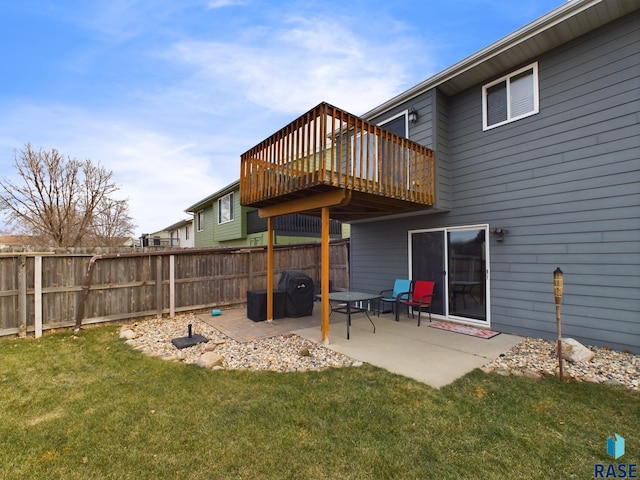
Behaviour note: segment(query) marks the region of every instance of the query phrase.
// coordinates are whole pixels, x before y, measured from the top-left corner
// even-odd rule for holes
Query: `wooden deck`
[[[325,205],[327,196],[341,199],[331,206],[331,218],[347,221],[420,209],[433,205],[434,197],[434,152],[423,146],[385,130],[326,103],[322,103],[242,155],[241,160],[240,191],[240,204],[260,208],[288,204],[297,206],[290,209],[283,208],[281,212],[302,211],[318,215],[321,211],[315,205]],[[312,197],[321,198],[319,202],[307,201]]]

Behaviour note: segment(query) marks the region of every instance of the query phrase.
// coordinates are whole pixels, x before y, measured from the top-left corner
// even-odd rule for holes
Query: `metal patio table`
[[[349,291],[330,292],[328,296],[330,302],[337,302],[342,304],[336,308],[331,307],[331,312],[344,313],[347,317],[347,339],[350,339],[350,331],[351,317],[353,313],[365,313],[373,327],[373,333],[375,333],[375,325],[368,313],[368,308],[361,306],[357,306],[354,304],[367,302],[367,306],[370,302],[381,299],[383,295],[377,294]]]

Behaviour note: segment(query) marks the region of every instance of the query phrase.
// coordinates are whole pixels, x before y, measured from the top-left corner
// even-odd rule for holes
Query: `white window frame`
[[[351,145],[350,152],[353,152],[353,168],[352,175],[355,177],[378,182],[378,159],[377,136],[369,132],[359,132],[356,136],[351,138]],[[361,164],[361,152],[367,163]],[[359,176],[362,168],[362,177]],[[361,151],[364,146],[364,152]]]
[[[233,196],[233,192],[231,192],[218,199],[218,224],[222,224],[227,223],[233,221],[234,217],[234,211],[233,204],[234,200]],[[224,202],[228,202],[228,208],[229,218],[223,219],[222,215],[223,205]]]
[[[539,87],[538,62],[533,63],[495,80],[487,84],[482,87],[482,105],[483,131],[489,130],[530,116],[539,113]],[[532,69],[533,83],[533,109],[529,112],[516,116],[511,116],[510,87],[510,79]],[[488,126],[487,90],[500,82],[506,82],[507,110],[507,119],[502,121]]]
[[[399,118],[400,117],[404,117],[405,129],[405,138],[409,139],[409,122],[408,118],[409,110],[407,109],[391,117],[385,119],[376,125],[381,127]]]
[[[404,137],[409,139],[409,122],[408,118],[409,112],[409,108],[395,115],[384,120],[377,124],[379,126],[382,128],[387,124],[401,117],[404,117],[404,121],[405,133]],[[410,168],[409,162],[405,160],[406,168],[404,173],[406,177],[406,184],[405,189],[410,190],[411,189]]]
[[[204,210],[201,210],[196,213],[196,227],[198,232],[200,232],[204,230]]]
[[[442,252],[445,275],[445,279],[450,274],[449,270],[448,255],[449,251],[448,234],[449,232],[465,230],[484,230],[485,234],[485,273],[486,277],[485,296],[485,320],[479,320],[467,317],[456,316],[450,313],[449,288],[448,281],[444,281],[444,292],[443,297],[445,306],[445,310],[444,314],[433,314],[433,318],[438,318],[449,321],[474,325],[483,325],[487,327],[491,327],[491,282],[490,267],[491,263],[490,259],[489,224],[471,224],[456,226],[409,230],[408,233],[408,268],[407,275],[412,281],[413,256],[414,254],[412,246],[412,235],[427,232],[441,232],[444,236],[443,250]]]

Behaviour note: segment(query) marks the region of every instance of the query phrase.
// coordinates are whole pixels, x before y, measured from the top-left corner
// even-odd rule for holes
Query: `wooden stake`
[[[554,276],[554,290],[556,313],[557,335],[557,353],[559,365],[559,377],[561,381],[563,378],[563,371],[562,352],[561,339],[562,335],[561,326],[561,307],[563,292],[563,272],[558,266],[553,274]]]

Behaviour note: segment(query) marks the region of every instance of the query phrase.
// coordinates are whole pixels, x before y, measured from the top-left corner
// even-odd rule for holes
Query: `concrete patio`
[[[329,348],[355,359],[422,382],[435,388],[439,388],[490,362],[522,341],[521,337],[502,333],[490,339],[486,339],[429,327],[428,317],[419,328],[416,320],[401,314],[399,323],[395,321],[392,314],[370,315],[376,327],[376,334],[364,313],[353,314],[350,339],[346,340],[346,316],[334,312],[330,317]],[[247,318],[245,309],[224,310],[221,316],[200,315],[201,319],[237,341],[245,342],[290,332],[320,344],[321,338],[321,307],[316,303],[312,316],[305,317],[276,319],[272,322],[255,322]]]

